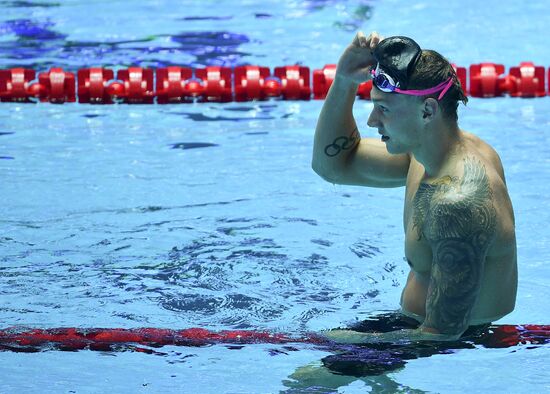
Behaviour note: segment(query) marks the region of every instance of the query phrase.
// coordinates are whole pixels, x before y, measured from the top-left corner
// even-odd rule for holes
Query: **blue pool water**
[[[313,131],[322,102],[269,101],[248,103],[130,106],[0,104],[0,177],[3,198],[0,207],[0,326],[146,327],[271,330],[296,334],[339,326],[381,311],[396,309],[409,266],[403,261],[402,207],[403,189],[382,190],[330,185],[310,170]],[[272,67],[300,63],[315,69],[334,62],[357,29],[412,36],[424,47],[437,49],[461,66],[489,60],[512,66],[527,60],[550,67],[550,52],[544,34],[548,20],[543,2],[523,4],[489,1],[437,5],[422,1],[186,2],[155,1],[132,5],[123,1],[3,2],[0,20],[0,67],[29,66],[41,71],[53,65],[73,70],[90,65],[158,67],[173,64],[194,66],[256,64]],[[81,352],[0,353],[1,393],[107,392],[272,393],[289,389],[292,373],[304,365],[317,366],[328,353],[310,346],[252,345],[237,349],[221,345],[202,348],[163,347],[164,356],[125,352]],[[520,282],[516,310],[498,324],[548,324],[550,237],[549,231],[550,133],[549,99],[472,99],[460,112],[460,125],[493,145],[501,155],[516,215]],[[410,361],[403,369],[364,381],[341,377],[339,393],[379,392],[543,392],[550,389],[547,348],[472,349]],[[371,103],[358,100],[354,110],[364,136],[376,134],[365,126]],[[296,392],[332,392],[309,388]]]

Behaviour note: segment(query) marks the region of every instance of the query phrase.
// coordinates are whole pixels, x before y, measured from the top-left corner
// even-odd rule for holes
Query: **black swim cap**
[[[373,53],[374,57],[382,69],[388,74],[399,82],[401,89],[407,89],[407,85],[409,81],[409,77],[414,69],[417,61],[420,56],[422,51],[419,45],[411,38],[402,36],[393,36],[384,39],[377,45]]]

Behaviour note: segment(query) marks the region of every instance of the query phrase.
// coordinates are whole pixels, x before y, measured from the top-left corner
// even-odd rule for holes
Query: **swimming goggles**
[[[377,65],[376,69],[371,71],[373,78],[373,82],[382,92],[393,92],[417,96],[423,96],[435,93],[440,92],[438,100],[442,98],[452,85],[454,81],[452,77],[432,88],[421,90],[408,90],[409,77],[411,76],[422,53],[420,46],[413,39],[403,36],[392,36],[380,41],[373,52],[374,57],[377,61]]]
[[[409,95],[418,96],[423,96],[433,94],[441,91],[437,99],[439,101],[451,87],[453,83],[452,77],[445,81],[429,89],[415,90],[408,90],[400,89],[400,83],[395,81],[391,76],[386,73],[381,69],[380,64],[377,64],[376,69],[370,71],[373,78],[373,84],[379,89],[384,92],[392,92]]]

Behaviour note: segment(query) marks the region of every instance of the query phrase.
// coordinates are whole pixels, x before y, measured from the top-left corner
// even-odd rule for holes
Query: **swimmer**
[[[324,335],[339,343],[359,343],[409,341],[454,341],[478,326],[485,326],[514,310],[517,286],[516,244],[514,215],[500,158],[493,148],[476,136],[459,128],[457,112],[458,102],[468,102],[455,72],[447,60],[434,50],[423,50],[409,37],[389,37],[384,39],[374,31],[368,37],[359,31],[340,57],[335,77],[321,111],[315,133],[312,166],[316,173],[330,183],[374,187],[404,187],[404,253],[410,269],[402,294],[399,315],[404,321],[417,323],[401,329],[374,331],[364,324],[351,329],[325,331]],[[380,138],[361,138],[352,110],[359,84],[373,80],[371,95],[373,107],[366,125],[378,130]]]

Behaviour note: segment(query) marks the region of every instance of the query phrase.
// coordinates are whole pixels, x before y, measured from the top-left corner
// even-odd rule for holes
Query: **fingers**
[[[352,44],[358,47],[365,48],[369,47],[368,46],[368,41],[370,38],[370,34],[368,39],[362,31],[358,31],[355,36],[353,41]]]
[[[360,30],[357,34],[358,42],[359,46],[365,48],[363,47],[367,47],[367,38],[363,32],[361,31]]]
[[[365,37],[363,32],[359,31],[358,31],[355,36],[352,42],[352,45],[359,47],[361,46],[361,42],[363,41],[364,37]]]
[[[368,37],[361,31],[358,31],[355,36],[353,40],[352,44],[358,47],[365,48],[369,48],[372,52],[378,44],[383,38],[383,37],[379,35],[376,31],[371,32]]]
[[[382,37],[376,32],[372,32],[369,37],[370,38],[369,42],[369,46],[371,50],[371,51],[375,49],[378,44],[382,39]]]

